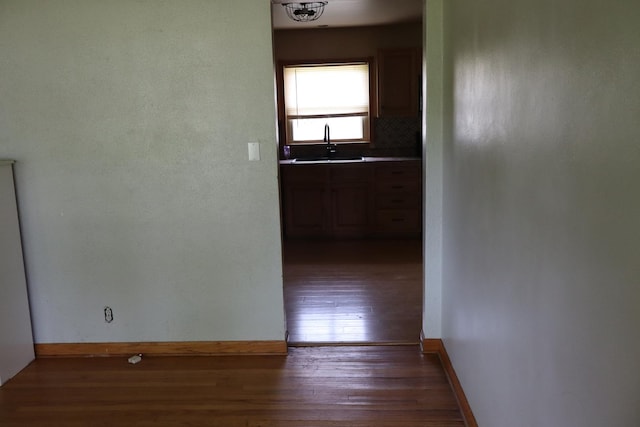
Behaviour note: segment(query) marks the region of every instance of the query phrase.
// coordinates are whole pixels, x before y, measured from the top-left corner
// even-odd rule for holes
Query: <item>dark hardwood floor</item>
[[[0,426],[7,427],[153,426],[306,427],[350,426],[358,427],[463,427],[464,422],[438,357],[434,354],[421,354],[418,346],[292,347],[288,356],[156,357],[146,357],[137,365],[129,365],[124,358],[38,359],[18,375],[0,388]]]
[[[355,240],[351,241],[309,240],[286,240],[284,244],[284,294],[290,345],[318,343],[370,343],[387,344],[418,343],[421,329],[423,283],[422,245],[420,240]]]

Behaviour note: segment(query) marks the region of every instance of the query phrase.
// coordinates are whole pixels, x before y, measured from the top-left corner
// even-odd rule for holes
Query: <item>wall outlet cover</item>
[[[259,161],[260,159],[260,146],[259,142],[249,142],[248,145],[248,152],[249,160],[252,161]]]

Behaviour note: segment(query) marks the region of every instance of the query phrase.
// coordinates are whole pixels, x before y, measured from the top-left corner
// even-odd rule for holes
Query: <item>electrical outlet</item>
[[[107,323],[111,323],[113,320],[113,310],[109,307],[108,306],[104,308],[104,314],[105,322]]]

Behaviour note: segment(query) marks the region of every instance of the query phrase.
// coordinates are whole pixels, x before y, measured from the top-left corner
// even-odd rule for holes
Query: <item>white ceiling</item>
[[[324,13],[318,20],[305,23],[295,22],[287,17],[282,3],[291,2],[291,0],[271,0],[272,4],[273,28],[278,29],[304,29],[317,28],[318,26],[341,27],[375,25],[381,25],[412,21],[420,20],[423,12],[423,0],[328,0]]]

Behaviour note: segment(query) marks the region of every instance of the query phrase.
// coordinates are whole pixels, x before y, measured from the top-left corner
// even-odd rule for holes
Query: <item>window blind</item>
[[[355,64],[349,64],[294,66],[284,68],[284,80],[286,115],[289,120],[294,119],[325,117],[358,116],[368,115],[369,109],[369,68],[367,63],[359,63]]]

